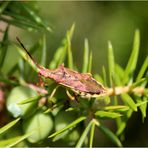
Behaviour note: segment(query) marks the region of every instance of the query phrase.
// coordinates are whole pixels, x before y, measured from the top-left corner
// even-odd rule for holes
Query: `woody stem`
[[[107,88],[106,94],[105,92],[103,96],[114,96],[119,95],[125,93],[135,93],[143,95],[144,93],[144,87],[137,87],[133,88],[130,86],[120,86],[112,88]]]

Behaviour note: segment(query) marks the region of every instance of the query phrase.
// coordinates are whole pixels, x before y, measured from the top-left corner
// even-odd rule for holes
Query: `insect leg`
[[[71,99],[69,100],[73,100],[71,101],[75,100],[75,97],[71,95],[69,91],[67,89],[66,92],[67,96]]]
[[[41,77],[41,74],[39,72],[38,74],[39,86],[43,87],[44,86],[44,82]]]
[[[52,96],[53,97],[57,90],[59,86],[58,84],[53,90],[49,97],[48,96],[48,101],[51,101]]]

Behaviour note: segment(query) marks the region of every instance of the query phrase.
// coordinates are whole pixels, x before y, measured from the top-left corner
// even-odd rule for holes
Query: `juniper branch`
[[[132,86],[116,86],[118,87],[111,88],[107,88],[107,91],[103,94],[101,95],[104,96],[114,96],[119,95],[125,93],[133,93],[143,95],[145,95],[144,89],[146,88],[142,87],[138,87],[132,88]]]

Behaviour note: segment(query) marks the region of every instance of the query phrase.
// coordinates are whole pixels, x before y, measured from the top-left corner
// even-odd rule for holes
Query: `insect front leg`
[[[73,101],[76,100],[76,97],[71,95],[69,91],[68,90],[67,88],[66,93],[67,95],[70,99],[71,100]]]
[[[41,77],[41,74],[39,72],[38,74],[39,86],[43,87],[45,83],[44,82]]]
[[[74,92],[72,96],[71,94],[68,90],[67,88],[66,93],[68,97],[69,97],[71,101],[74,101],[78,103],[77,97],[79,96],[75,93]]]
[[[48,106],[50,103],[50,107],[43,113],[48,113],[49,112],[58,106],[53,104],[53,100],[52,99],[56,92],[59,86],[58,84],[52,91],[50,95],[48,97]]]
[[[53,90],[49,97],[48,96],[48,101],[51,101],[51,97],[52,99],[55,94],[59,86],[58,84]]]

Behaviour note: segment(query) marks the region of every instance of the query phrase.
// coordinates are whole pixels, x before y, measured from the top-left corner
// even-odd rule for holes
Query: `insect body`
[[[56,83],[66,87],[68,88],[78,95],[79,95],[82,97],[88,98],[92,97],[96,97],[101,95],[105,93],[106,91],[106,89],[91,76],[91,74],[84,73],[80,73],[76,71],[72,70],[68,68],[64,67],[64,65],[61,65],[57,68],[53,70],[47,69],[38,64],[32,57],[18,38],[17,39],[23,48],[26,53],[27,57],[24,59],[30,60],[32,64],[32,65],[36,67],[39,74],[44,77],[46,78],[53,79]]]

